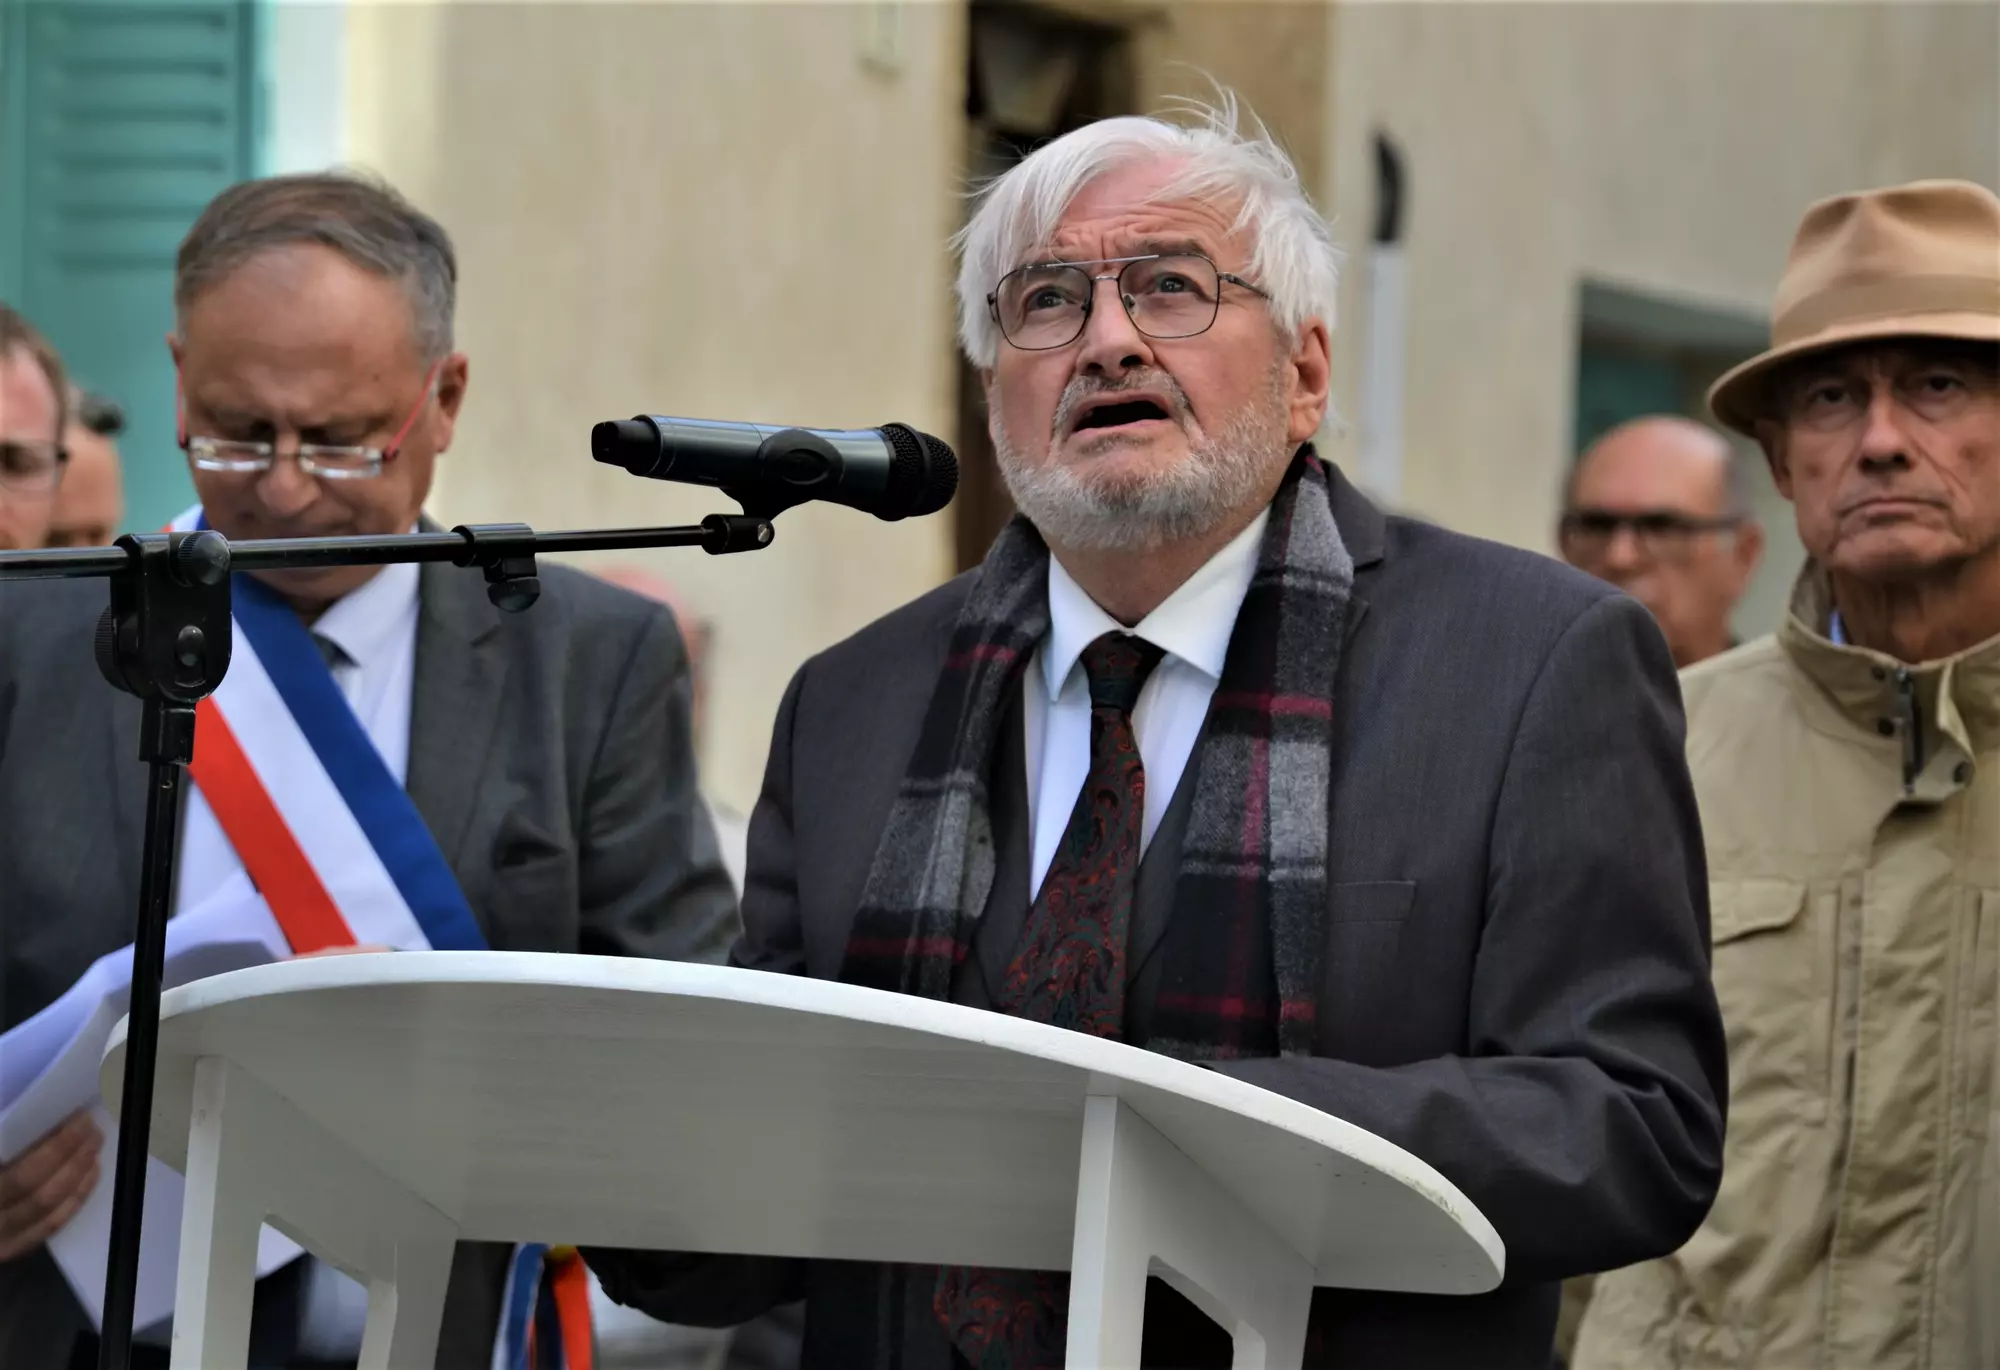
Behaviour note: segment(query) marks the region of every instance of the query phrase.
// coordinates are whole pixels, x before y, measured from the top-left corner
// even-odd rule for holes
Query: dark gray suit
[[[407,789],[457,876],[490,945],[502,949],[718,960],[737,930],[733,892],[696,787],[689,726],[687,660],[671,616],[661,608],[568,568],[542,567],[542,599],[524,615],[503,614],[488,603],[480,576],[450,567],[425,567],[422,578]],[[100,582],[0,585],[0,1021],[10,1028],[61,995],[97,957],[131,943],[138,890],[146,769],[137,761],[138,702],[104,684],[92,660],[92,634],[107,591]],[[51,1262],[41,1253],[0,1267],[0,1365],[9,1370],[62,1370],[84,1318]],[[484,1370],[489,1362],[506,1249],[465,1245],[455,1264],[439,1365]]]
[[[1325,954],[1315,1058],[1239,1061],[1215,1068],[1354,1122],[1432,1163],[1488,1215],[1507,1244],[1508,1280],[1494,1294],[1458,1299],[1320,1290],[1314,1298],[1308,1365],[1360,1370],[1545,1370],[1562,1278],[1672,1252],[1702,1221],[1720,1180],[1725,1040],[1709,982],[1705,869],[1674,668],[1658,630],[1638,604],[1556,562],[1382,514],[1336,477],[1334,516],[1357,566],[1349,634],[1336,683]],[[968,587],[962,577],[809,662],[792,682],[777,723],[764,792],[752,824],[741,965],[826,978],[838,975],[858,899]],[[945,1370],[953,1361],[920,1288],[901,1309],[881,1309],[872,1270],[845,1264],[588,1252],[611,1294],[674,1321],[735,1321],[780,1298],[808,1297],[805,1363],[814,1370],[887,1364]],[[1146,1320],[1149,1365],[1228,1365],[1227,1342],[1183,1300],[1156,1284]],[[1169,881],[1148,878],[1170,826],[1164,822],[1142,866],[1133,937],[1142,943],[1170,916]],[[1000,836],[1001,871],[986,916],[1021,923],[1026,843]],[[1144,945],[1134,945],[1128,1024],[1142,1040],[1148,996]],[[1002,747],[994,808],[1021,824],[1024,786],[1000,794],[1020,756]],[[967,969],[954,997],[980,1003],[979,970]],[[884,1328],[906,1353],[876,1359]],[[987,931],[966,967],[992,960]]]

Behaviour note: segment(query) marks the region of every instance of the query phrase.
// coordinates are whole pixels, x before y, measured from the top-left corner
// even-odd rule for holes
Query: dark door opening
[[[1041,144],[1098,119],[1131,112],[1135,105],[1132,47],[1127,31],[1029,4],[974,0],[969,27],[967,109],[969,179],[976,185],[997,176]],[[984,388],[978,372],[960,356],[957,448],[961,461],[961,484],[954,508],[957,570],[977,565],[1014,510],[999,474],[989,434]]]

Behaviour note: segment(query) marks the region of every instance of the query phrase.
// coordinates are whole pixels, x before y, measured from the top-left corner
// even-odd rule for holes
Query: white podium
[[[266,1221],[370,1290],[363,1370],[430,1370],[454,1241],[458,1238],[1071,1270],[1068,1364],[1106,1369],[1137,1366],[1146,1276],[1157,1273],[1233,1333],[1239,1370],[1297,1368],[1314,1285],[1469,1295],[1495,1286],[1504,1270],[1503,1245],[1485,1218],[1430,1166],[1378,1137],[1283,1097],[1186,1063],[1028,1021],[840,984],[715,967],[572,955],[457,952],[318,957],[233,972],[172,990],[164,997],[152,1151],[187,1174],[172,1361],[175,1370],[239,1370],[245,1363],[257,1228]],[[102,1067],[106,1099],[119,1097],[123,1026]]]

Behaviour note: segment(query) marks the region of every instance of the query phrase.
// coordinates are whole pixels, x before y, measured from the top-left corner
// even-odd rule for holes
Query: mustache
[[[1185,393],[1171,375],[1163,371],[1150,371],[1129,375],[1116,381],[1080,376],[1072,379],[1061,396],[1052,421],[1052,435],[1058,437],[1069,431],[1078,409],[1085,403],[1101,395],[1123,392],[1146,391],[1156,392],[1167,397],[1175,421],[1185,427],[1191,416],[1191,405]]]

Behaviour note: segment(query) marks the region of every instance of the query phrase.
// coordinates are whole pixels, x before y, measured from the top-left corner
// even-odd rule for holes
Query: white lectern
[[[1503,1245],[1485,1218],[1430,1166],[1378,1137],[1283,1097],[1186,1063],[1029,1021],[840,984],[715,967],[572,955],[454,952],[359,955],[294,961],[223,974],[164,996],[152,1149],[187,1175],[172,1362],[176,1370],[238,1370],[245,1364],[257,1229],[265,1221],[362,1283],[371,1295],[362,1370],[431,1367],[453,1245],[458,1238],[1071,1270],[1067,1363],[1076,1368],[1137,1365],[1146,1276],[1158,1273],[1234,1334],[1236,1367],[1292,1370],[1299,1365],[1313,1285],[1466,1294],[1492,1289],[1503,1273]],[[124,1029],[114,1035],[101,1075],[107,1099],[118,1097]]]

